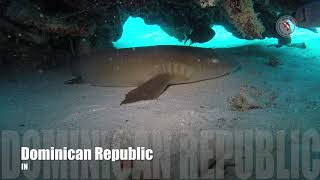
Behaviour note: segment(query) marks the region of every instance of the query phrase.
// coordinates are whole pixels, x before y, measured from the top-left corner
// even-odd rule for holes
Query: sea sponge
[[[258,18],[253,8],[254,4],[252,0],[225,0],[221,3],[224,10],[225,10],[226,16],[228,20],[235,28],[240,33],[243,38],[250,39],[262,38],[265,31],[265,27],[264,26]]]

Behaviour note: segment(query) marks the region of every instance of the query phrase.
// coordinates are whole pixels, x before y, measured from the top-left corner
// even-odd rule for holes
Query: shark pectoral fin
[[[171,79],[172,79],[172,75],[168,74],[160,74],[151,78],[151,79],[132,90],[127,94],[126,95],[125,99],[121,102],[121,105],[135,102],[143,100],[150,100],[158,98],[165,90],[168,86]]]

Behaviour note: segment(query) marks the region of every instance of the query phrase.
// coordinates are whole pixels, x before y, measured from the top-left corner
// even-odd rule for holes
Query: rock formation
[[[279,38],[275,29],[275,22],[282,15],[286,14],[290,15],[301,5],[312,0],[203,0],[56,0],[52,1],[40,0],[0,0],[0,52],[6,51],[17,46],[33,47],[44,46],[56,49],[64,49],[72,47],[75,54],[79,43],[83,39],[89,42],[90,46],[96,48],[108,48],[112,47],[112,42],[117,40],[121,37],[123,24],[129,16],[140,17],[144,19],[147,24],[156,24],[160,25],[162,29],[170,35],[175,37],[181,41],[185,40],[192,30],[198,27],[209,27],[215,24],[223,25],[237,37],[245,39],[262,39],[266,37],[274,37]]]

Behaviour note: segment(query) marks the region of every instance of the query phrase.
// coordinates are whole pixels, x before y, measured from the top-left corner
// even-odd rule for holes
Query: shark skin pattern
[[[123,87],[137,87],[129,92],[121,104],[133,103],[138,101],[156,99],[171,85],[191,83],[217,78],[231,73],[239,68],[239,63],[236,61],[218,53],[213,49],[178,46],[168,46],[161,46],[143,47],[122,49],[101,51],[83,56],[73,63],[72,68],[72,73],[78,80],[74,82],[78,83],[81,78],[81,82],[96,86]],[[73,81],[68,81],[68,84],[72,84]]]

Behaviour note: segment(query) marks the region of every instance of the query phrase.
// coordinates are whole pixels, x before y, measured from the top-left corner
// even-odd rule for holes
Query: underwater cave
[[[0,179],[197,179],[291,179],[317,179],[320,175],[319,155],[320,137],[320,13],[320,1],[314,0],[112,0],[59,0],[50,2],[42,0],[0,0],[0,140],[2,168]],[[96,157],[99,161],[94,161],[95,149],[101,150]],[[136,157],[128,158],[134,151]],[[51,166],[61,170],[55,172]]]

